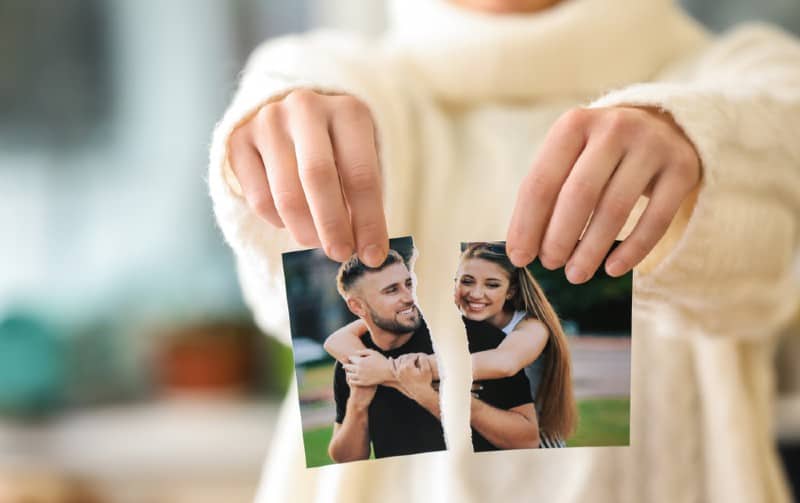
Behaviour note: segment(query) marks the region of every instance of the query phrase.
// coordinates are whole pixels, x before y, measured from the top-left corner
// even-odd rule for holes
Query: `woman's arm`
[[[531,363],[541,354],[547,342],[549,333],[547,328],[541,321],[534,319],[527,319],[520,322],[516,328],[494,349],[478,352],[472,354],[472,372],[474,380],[483,380],[503,378],[512,376]]]
[[[492,444],[501,449],[510,449],[539,448],[539,430],[536,412],[532,403],[525,404],[506,410],[496,408],[476,398],[472,398],[471,405],[471,425]]]
[[[350,364],[349,357],[357,353],[358,351],[367,349],[360,338],[367,332],[367,326],[364,320],[358,319],[340,328],[328,336],[325,341],[323,347],[331,356],[343,364]]]

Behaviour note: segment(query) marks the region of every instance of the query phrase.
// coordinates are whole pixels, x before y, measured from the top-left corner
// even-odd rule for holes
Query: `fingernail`
[[[344,244],[332,244],[329,250],[329,255],[334,261],[342,262],[348,259],[352,253],[352,247],[348,245]]]
[[[623,274],[627,268],[623,262],[618,259],[616,259],[609,262],[606,267],[606,272],[611,276],[619,276]]]
[[[384,258],[384,253],[380,246],[375,244],[370,244],[365,247],[362,252],[362,257],[364,262],[371,267],[375,267],[379,266]]]
[[[585,282],[588,278],[588,274],[582,269],[578,266],[574,265],[569,265],[567,268],[566,273],[568,280],[572,283],[580,283]]]
[[[522,251],[518,250],[513,250],[509,252],[509,257],[512,263],[520,267],[527,265],[531,261],[530,255]]]

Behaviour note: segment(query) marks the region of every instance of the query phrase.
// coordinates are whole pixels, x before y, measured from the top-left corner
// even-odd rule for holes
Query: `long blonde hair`
[[[545,347],[545,364],[541,381],[534,399],[540,409],[538,418],[540,430],[566,439],[573,434],[577,425],[578,417],[573,388],[569,346],[558,316],[531,272],[527,268],[514,266],[507,256],[504,242],[492,243],[481,242],[468,244],[461,256],[461,261],[468,259],[482,259],[498,265],[508,274],[510,281],[509,290],[512,290],[512,296],[503,307],[506,311],[525,311],[528,318],[535,318],[544,324],[548,331],[548,341]]]

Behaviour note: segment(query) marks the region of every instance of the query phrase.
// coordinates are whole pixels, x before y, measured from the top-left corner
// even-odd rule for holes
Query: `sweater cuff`
[[[647,273],[636,271],[635,295],[658,301],[659,308],[701,325],[704,333],[725,333],[746,338],[774,332],[796,309],[797,288],[788,272],[792,267],[794,244],[791,237],[796,231],[792,208],[764,197],[764,192],[781,183],[759,174],[754,153],[764,148],[763,133],[756,125],[751,134],[743,134],[743,126],[735,119],[737,108],[748,100],[728,99],[711,90],[674,83],[656,83],[635,85],[609,94],[590,104],[590,108],[622,106],[651,107],[670,113],[697,150],[703,171],[703,177],[695,198],[689,197],[667,233],[651,254],[661,258]],[[777,164],[787,164],[787,160],[778,158]]]

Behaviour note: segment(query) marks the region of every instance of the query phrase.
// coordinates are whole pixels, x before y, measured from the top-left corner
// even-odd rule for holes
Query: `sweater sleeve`
[[[797,309],[797,285],[791,270],[797,264],[798,224],[800,213],[800,46],[796,40],[777,29],[762,25],[749,25],[724,36],[690,64],[684,64],[665,81],[636,85],[609,93],[589,106],[652,106],[669,112],[694,144],[702,163],[703,179],[697,195],[688,202],[687,218],[673,226],[657,248],[668,245],[660,260],[646,273],[637,270],[635,293],[662,300],[685,319],[694,320],[705,333],[734,335],[747,338],[772,333]]]
[[[398,88],[387,68],[381,62],[375,45],[353,35],[329,31],[320,31],[305,35],[284,37],[266,42],[254,51],[246,64],[233,100],[214,130],[210,150],[208,184],[216,219],[225,239],[235,253],[238,274],[245,301],[253,312],[257,323],[262,330],[286,343],[290,341],[286,298],[281,259],[282,252],[298,248],[286,229],[276,229],[250,209],[243,197],[239,184],[228,162],[228,139],[236,128],[247,121],[265,104],[281,99],[294,89],[304,88],[326,93],[345,93],[360,98],[369,108],[376,126],[381,168],[384,173],[390,168],[386,144],[392,143],[391,148],[401,149],[397,132],[401,130],[397,111],[401,104],[395,93]]]

